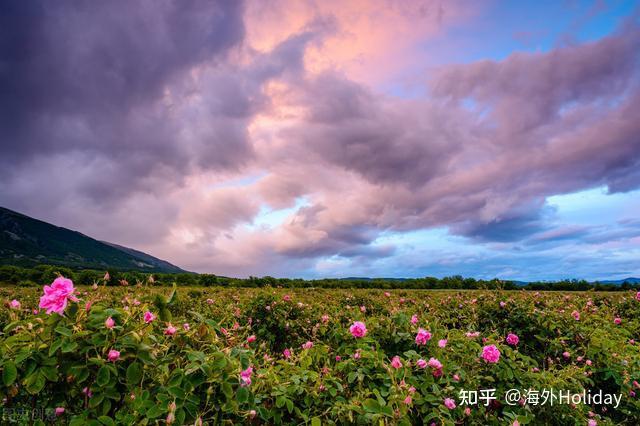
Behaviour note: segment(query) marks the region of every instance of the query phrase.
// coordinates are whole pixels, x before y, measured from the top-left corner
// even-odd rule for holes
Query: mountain
[[[139,251],[109,243],[99,241],[75,231],[53,225],[4,208],[0,207],[0,264],[9,264],[23,266],[32,266],[40,264],[51,264],[79,268],[130,270],[153,272],[187,272],[169,263]]]
[[[640,278],[632,277],[628,277],[628,278],[616,280],[604,280],[598,281],[599,283],[604,284],[610,284],[621,285],[625,283],[626,282],[630,284],[636,284],[640,283]]]

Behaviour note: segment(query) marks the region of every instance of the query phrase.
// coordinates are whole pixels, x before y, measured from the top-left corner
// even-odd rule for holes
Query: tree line
[[[270,276],[242,278],[234,278],[208,274],[184,273],[148,273],[135,271],[76,269],[53,265],[40,265],[30,268],[3,264],[0,268],[0,285],[39,286],[49,283],[60,275],[70,278],[77,284],[82,285],[103,284],[115,286],[136,285],[172,285],[174,282],[181,286],[196,286],[247,287],[324,288],[346,289],[351,288],[392,289],[483,289],[514,290],[519,289],[539,291],[555,290],[560,291],[624,291],[632,289],[640,289],[640,285],[626,282],[620,285],[578,280],[567,280],[521,283],[512,281],[496,279],[487,280],[462,277],[458,275],[441,278],[428,277],[404,279],[382,278],[330,278],[309,280],[296,278],[275,278]]]

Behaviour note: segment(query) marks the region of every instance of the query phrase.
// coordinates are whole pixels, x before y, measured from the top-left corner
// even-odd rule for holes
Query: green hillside
[[[32,266],[40,264],[49,264],[62,265],[75,268],[113,269],[146,271],[153,272],[184,272],[183,270],[165,261],[135,250],[99,241],[77,232],[47,223],[4,208],[0,207],[0,264],[8,264],[22,266]]]

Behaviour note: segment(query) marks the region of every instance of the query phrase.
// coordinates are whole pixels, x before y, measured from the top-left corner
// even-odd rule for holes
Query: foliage
[[[6,408],[44,407],[65,409],[57,418],[59,424],[86,425],[175,423],[192,425],[200,419],[208,424],[432,424],[442,425],[465,424],[587,424],[588,418],[602,424],[639,424],[640,402],[633,394],[640,378],[640,347],[633,339],[640,337],[640,304],[634,292],[562,294],[558,292],[490,291],[458,291],[301,289],[165,288],[141,279],[138,285],[108,287],[103,279],[98,287],[80,287],[78,302],[70,302],[63,315],[34,313],[43,290],[31,287],[0,289],[0,297],[8,303],[0,310],[0,389]],[[505,404],[502,395],[509,389],[601,390],[622,395],[620,406]],[[460,391],[496,388],[497,403],[461,406]],[[497,363],[489,363],[481,357],[485,345],[496,345],[502,355]],[[366,324],[367,335],[356,339],[348,330],[355,320]],[[432,333],[426,345],[416,345],[415,336],[420,327]],[[443,366],[421,368],[419,360],[437,359]],[[520,337],[516,346],[504,341],[509,332]],[[154,312],[155,320],[147,324],[143,319],[146,311]],[[449,409],[443,401],[451,397],[457,406]],[[10,307],[11,299],[19,300],[21,307]],[[397,356],[401,366],[394,369],[392,359]],[[110,360],[110,351],[119,351],[119,357]],[[444,348],[437,342],[446,338]],[[115,326],[107,326],[109,317]]]

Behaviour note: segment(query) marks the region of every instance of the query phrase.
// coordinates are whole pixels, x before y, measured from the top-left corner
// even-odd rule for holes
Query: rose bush
[[[49,408],[61,425],[244,423],[285,424],[500,424],[637,424],[640,420],[640,403],[634,393],[640,391],[640,303],[635,293],[537,293],[510,291],[395,291],[369,290],[287,289],[157,288],[150,282],[118,287],[76,287],[70,281],[58,280],[42,288],[0,288],[5,305],[0,310],[1,392],[4,408]],[[509,404],[501,397],[511,388],[540,390],[554,388],[580,393],[584,389],[623,394],[620,406]],[[494,388],[497,399],[489,405],[461,403],[460,392]]]

